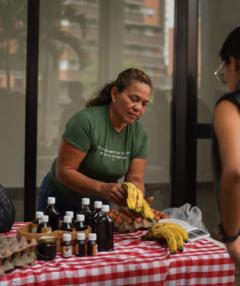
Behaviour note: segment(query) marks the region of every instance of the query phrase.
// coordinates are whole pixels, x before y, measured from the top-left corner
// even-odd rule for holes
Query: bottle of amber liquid
[[[86,255],[87,250],[86,247],[86,234],[83,232],[78,232],[77,235],[77,240],[75,246],[75,255],[81,257],[87,256]]]
[[[90,256],[95,256],[97,252],[97,237],[96,233],[89,233],[88,235],[87,250],[87,255]]]
[[[59,227],[60,218],[60,214],[58,212],[55,208],[55,197],[48,197],[47,203],[47,207],[44,212],[45,214],[49,216],[49,223],[51,226],[53,231],[58,229]]]
[[[102,216],[97,220],[96,229],[97,237],[98,251],[112,251],[114,248],[113,240],[114,224],[113,220],[108,216],[108,213],[110,209],[110,206],[108,205],[102,205]]]
[[[96,232],[96,225],[97,221],[102,215],[102,210],[101,212],[102,205],[102,201],[95,201],[94,204],[94,209],[92,213],[89,217],[89,224],[91,228],[92,232]]]
[[[64,216],[63,222],[61,226],[61,230],[64,231],[72,232],[72,218],[69,216]]]
[[[76,227],[76,231],[85,231],[88,227],[85,223],[85,216],[82,214],[78,214],[77,216]]]
[[[43,212],[41,211],[36,211],[35,216],[35,218],[33,222],[32,221],[31,230],[32,233],[36,233],[40,232],[40,228],[41,218],[43,216]]]
[[[79,214],[83,214],[85,217],[85,222],[88,226],[89,224],[89,217],[91,216],[90,203],[90,199],[88,198],[82,198],[82,204],[81,209],[79,213]]]
[[[53,230],[52,229],[49,223],[49,217],[47,215],[43,215],[41,218],[41,222],[39,226],[40,232],[43,233],[49,233]]]
[[[63,233],[62,240],[62,254],[64,258],[68,258],[72,256],[73,253],[72,238],[70,233]]]

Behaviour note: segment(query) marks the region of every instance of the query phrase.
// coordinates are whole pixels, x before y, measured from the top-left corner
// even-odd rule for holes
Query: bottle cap
[[[65,214],[67,216],[69,216],[73,218],[74,216],[74,212],[72,211],[66,211]]]
[[[83,232],[78,232],[77,235],[77,240],[85,240],[86,236],[87,235]]]
[[[35,215],[35,219],[36,217],[38,219],[42,217],[44,213],[41,211],[36,211]]]
[[[71,223],[72,221],[72,217],[68,216],[64,216],[64,223]]]
[[[49,204],[55,204],[55,197],[48,197],[47,202]]]
[[[90,203],[90,199],[88,198],[82,198],[82,205],[89,205]]]
[[[62,239],[64,240],[62,241],[71,241],[72,239],[71,234],[69,233],[63,233]]]
[[[56,238],[53,236],[44,235],[40,237],[37,241],[39,244],[55,243],[56,243]]]
[[[88,235],[88,239],[89,241],[93,241],[97,239],[97,234],[95,233],[89,233]]]
[[[94,208],[96,209],[98,209],[96,208],[101,209],[102,205],[102,201],[95,201],[94,204]]]
[[[109,212],[110,208],[110,206],[108,205],[104,205],[106,204],[102,205],[102,209],[101,207],[102,212]]]
[[[85,215],[81,214],[78,214],[77,217],[77,221],[85,221]]]
[[[49,220],[49,216],[47,215],[43,215],[41,218],[42,222],[48,222]]]

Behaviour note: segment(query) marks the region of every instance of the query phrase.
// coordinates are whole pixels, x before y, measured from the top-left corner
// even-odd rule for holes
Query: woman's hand
[[[230,255],[235,265],[236,269],[240,270],[240,235],[236,240],[230,243],[226,243],[227,248]]]
[[[104,187],[102,190],[102,196],[108,201],[116,204],[121,206],[125,206],[126,204],[127,195],[125,191],[123,189],[120,183],[106,183],[105,182]]]

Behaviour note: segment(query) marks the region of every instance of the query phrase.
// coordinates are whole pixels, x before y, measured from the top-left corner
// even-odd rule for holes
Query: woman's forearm
[[[56,173],[56,179],[70,189],[77,192],[82,192],[86,193],[90,195],[102,196],[103,193],[104,195],[104,187],[105,189],[107,183],[102,182],[91,178],[73,169],[70,169],[66,170],[60,170],[62,171],[57,170]]]
[[[221,222],[227,234],[234,235],[238,233],[240,229],[240,209],[239,205],[240,199],[240,177],[238,173],[234,172],[229,172],[227,173],[223,173],[221,179],[219,199],[220,206],[220,210]]]

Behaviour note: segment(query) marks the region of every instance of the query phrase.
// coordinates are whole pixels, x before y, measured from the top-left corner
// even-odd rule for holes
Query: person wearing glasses
[[[214,129],[213,136],[213,159],[216,183],[216,187],[218,191],[218,204],[221,222],[219,228],[222,241],[224,242],[237,268],[240,269],[240,238],[239,234],[240,228],[240,27],[237,27],[227,36],[222,46],[219,54],[223,62],[215,73],[215,74],[220,81],[227,85],[229,91],[220,98],[215,106],[213,122]]]
[[[148,135],[139,120],[145,111],[146,107],[149,102],[152,89],[152,85],[150,77],[139,69],[131,68],[121,72],[115,80],[107,84],[97,93],[96,97],[90,100],[85,108],[74,114],[67,124],[61,140],[58,154],[52,165],[50,172],[45,177],[41,185],[38,204],[38,210],[45,210],[47,202],[47,197],[52,196],[56,197],[56,208],[59,210],[60,214],[64,214],[66,210],[79,211],[81,206],[81,198],[87,196],[92,200],[101,200],[106,203],[114,203],[118,205],[126,205],[126,194],[117,179],[123,178],[128,181],[133,183],[144,192],[144,176],[146,163]]]

